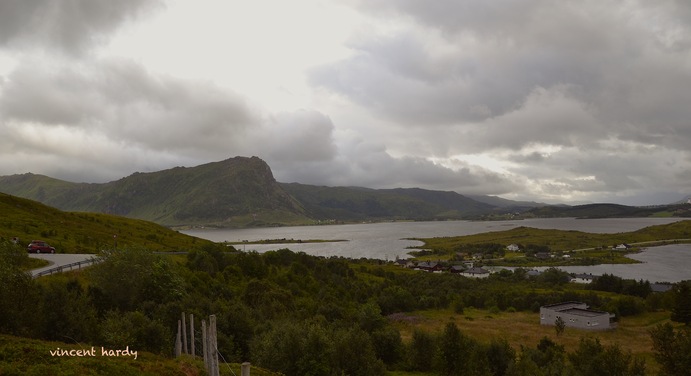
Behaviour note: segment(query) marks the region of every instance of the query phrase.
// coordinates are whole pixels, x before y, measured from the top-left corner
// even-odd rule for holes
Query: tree
[[[92,294],[100,306],[102,312],[112,309],[117,309],[126,311],[135,310],[145,302],[162,303],[178,299],[183,295],[183,280],[179,275],[174,265],[169,259],[142,248],[121,248],[105,251],[101,254],[103,261],[89,268],[88,273],[92,281]]]
[[[487,347],[485,351],[489,368],[492,376],[502,376],[506,375],[510,367],[515,364],[516,355],[515,350],[510,345],[506,339],[493,339]]]
[[[43,338],[62,341],[91,342],[97,338],[99,327],[97,313],[91,301],[77,279],[64,280],[66,279],[49,278],[42,282],[41,291],[42,318],[43,324],[41,329]]]
[[[565,351],[563,346],[557,344],[548,338],[544,336],[540,341],[535,349],[528,348],[521,346],[521,355],[515,366],[510,368],[507,374],[513,376],[559,376],[567,374],[565,367]]]
[[[671,375],[689,375],[691,368],[691,330],[687,327],[676,329],[669,323],[664,324],[659,324],[654,328],[650,332],[653,343],[654,356],[656,360],[662,367],[666,374]]]
[[[403,356],[403,344],[399,330],[391,326],[388,326],[374,331],[370,334],[377,357],[383,361],[388,365],[392,365],[400,361]]]
[[[555,327],[556,335],[559,337],[564,332],[566,325],[565,321],[560,317],[556,317],[558,318],[555,321]]]
[[[435,338],[430,334],[421,330],[415,329],[413,332],[412,338],[409,349],[409,362],[412,370],[421,371],[428,371],[432,366],[432,357],[431,355],[435,353]]]
[[[580,376],[640,376],[645,375],[645,361],[634,358],[630,352],[623,352],[618,345],[607,346],[603,346],[597,338],[581,338],[578,348],[568,356],[575,375]]]
[[[691,280],[685,280],[687,281],[682,281],[677,284],[674,289],[674,307],[673,305],[671,320],[677,322],[683,323],[688,326],[691,324]]]
[[[333,368],[330,374],[341,375],[373,375],[371,376],[383,375],[386,373],[386,369],[382,361],[376,357],[376,352],[368,334],[359,328],[355,327],[353,328],[336,330],[333,334],[334,348],[331,364]]]
[[[132,348],[161,354],[170,351],[173,345],[173,334],[160,321],[149,318],[141,312],[134,311],[124,313],[111,311],[106,314],[102,329],[102,340],[105,345],[114,348],[125,348],[126,345]]]
[[[27,253],[17,245],[5,240],[0,239],[0,332],[18,335],[28,335],[35,331],[41,319],[39,315],[39,300],[37,293],[36,284],[30,274],[21,269],[28,258]]]
[[[466,354],[463,343],[464,339],[462,334],[456,324],[452,322],[446,324],[443,334],[440,339],[439,347],[440,367],[443,375],[461,375],[467,366],[467,360],[465,357]]]
[[[324,326],[318,322],[305,323],[283,322],[277,322],[271,328],[255,337],[252,342],[252,362],[264,367],[281,372],[287,375],[331,375],[331,367],[330,362],[334,348],[332,336]]]

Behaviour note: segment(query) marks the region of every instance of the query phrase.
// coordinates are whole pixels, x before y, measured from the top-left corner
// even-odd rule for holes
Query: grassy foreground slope
[[[175,359],[165,357],[146,352],[137,351],[137,357],[131,356],[108,356],[103,354],[104,349],[107,353],[112,349],[82,344],[67,344],[59,342],[44,341],[7,335],[0,335],[0,375],[107,375],[122,376],[126,375],[177,376],[205,375],[203,360],[198,357],[194,359],[188,356]],[[240,364],[222,364],[220,375],[227,375],[240,374]],[[58,350],[95,350],[79,356],[56,356]],[[253,376],[269,376],[278,374],[254,367],[250,370]]]
[[[210,243],[209,241],[189,236],[150,222],[103,214],[89,213],[64,212],[37,202],[5,194],[0,193],[0,237],[7,239],[18,237],[22,245],[28,244],[31,240],[38,239],[44,240],[56,248],[59,253],[94,253],[105,247],[112,247],[117,240],[117,246],[135,245],[156,251],[183,250],[193,249]]]

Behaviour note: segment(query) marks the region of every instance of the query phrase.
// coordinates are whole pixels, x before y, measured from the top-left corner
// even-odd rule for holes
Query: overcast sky
[[[155,1],[151,0],[0,0],[0,175],[35,173],[76,182],[105,182],[142,172],[214,162],[237,156],[258,156],[269,163],[277,181],[334,186],[341,185],[377,188],[418,187],[555,203],[613,202],[627,204],[664,204],[691,194],[691,4],[688,0],[570,1],[532,0],[252,0]]]

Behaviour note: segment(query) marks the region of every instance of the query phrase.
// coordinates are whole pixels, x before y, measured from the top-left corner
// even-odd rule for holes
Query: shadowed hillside
[[[201,247],[212,242],[180,233],[150,222],[97,213],[85,213],[65,212],[34,201],[0,193],[0,211],[2,215],[0,222],[0,238],[9,239],[17,236],[24,247],[33,239],[43,239],[56,248],[58,253],[94,253],[114,245],[116,241],[118,246],[136,245],[143,246],[156,251],[189,250]]]
[[[493,206],[475,201],[457,193],[426,190],[416,188],[404,189],[383,189],[379,190],[354,187],[330,187],[306,185],[296,183],[282,184],[283,188],[302,203],[311,216],[316,218],[349,220],[396,219],[431,220],[442,219],[458,219],[492,211]]]

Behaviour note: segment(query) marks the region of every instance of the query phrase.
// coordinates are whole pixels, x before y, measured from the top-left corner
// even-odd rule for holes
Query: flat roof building
[[[589,330],[604,330],[616,328],[616,323],[613,322],[614,315],[603,311],[590,310],[586,304],[581,302],[565,302],[561,303],[543,306],[540,309],[540,321],[541,325],[555,325],[558,318],[561,318],[564,322],[566,327],[570,327]]]

